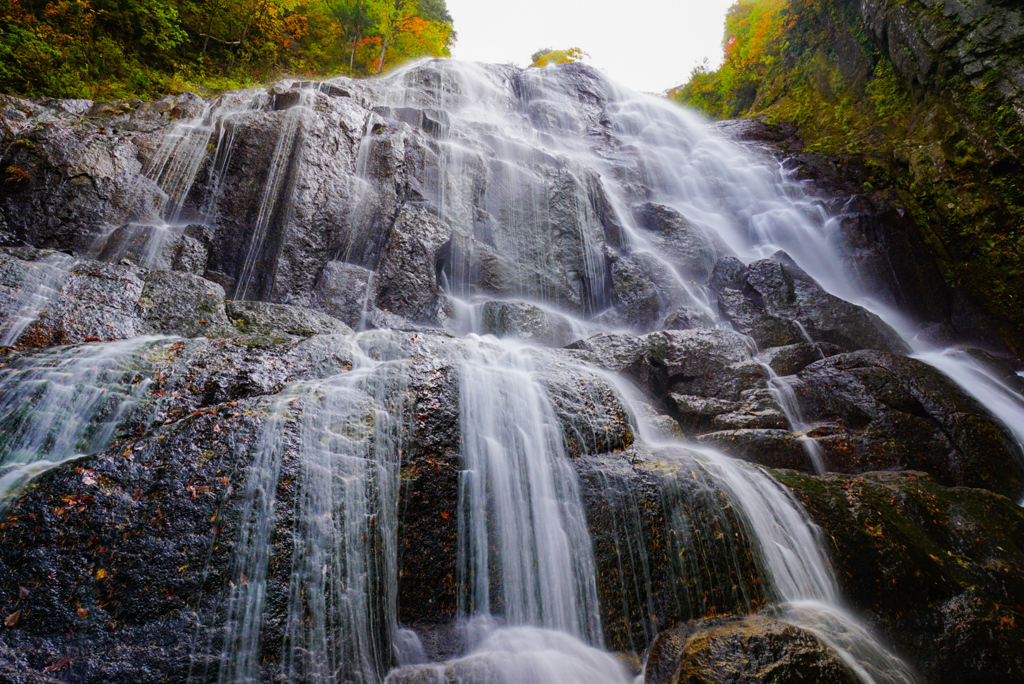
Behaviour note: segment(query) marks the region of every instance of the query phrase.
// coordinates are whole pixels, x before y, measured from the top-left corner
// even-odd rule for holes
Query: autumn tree
[[[536,52],[531,58],[532,62],[531,67],[542,67],[555,64],[562,64],[580,61],[590,55],[577,47],[572,47],[565,50],[552,50],[548,49]]]

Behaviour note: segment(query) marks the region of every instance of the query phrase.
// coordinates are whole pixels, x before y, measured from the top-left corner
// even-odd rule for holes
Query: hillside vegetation
[[[717,119],[750,116],[796,125],[805,152],[837,156],[838,166],[857,166],[868,190],[883,191],[911,212],[953,292],[984,310],[1006,344],[1019,355],[1024,349],[1024,41],[1024,12],[1014,0],[742,0],[731,7],[727,20],[723,64],[719,69],[697,68],[688,83],[674,90],[673,97]]]
[[[130,96],[147,97],[185,89],[218,89],[273,79],[286,74],[320,76],[344,74],[361,75],[379,72],[399,62],[418,56],[446,56],[455,34],[444,0],[143,0],[0,0],[0,92],[17,95],[99,99]]]

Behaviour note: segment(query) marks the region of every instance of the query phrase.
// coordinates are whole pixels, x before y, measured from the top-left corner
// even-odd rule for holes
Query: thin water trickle
[[[793,433],[797,435],[815,473],[820,474],[827,472],[827,465],[820,447],[815,439],[806,433],[813,427],[805,421],[793,388],[786,378],[780,377],[767,363],[760,363],[767,377],[767,386],[777,404],[782,410]]]
[[[293,106],[284,111],[279,134],[269,165],[256,217],[249,237],[242,268],[238,276],[233,298],[244,300],[266,296],[268,287],[267,274],[260,273],[261,258],[273,223],[281,224],[281,231],[286,230],[291,206],[289,199],[295,179],[294,170],[301,166],[303,140],[302,131],[307,119],[314,114],[308,105],[315,94],[315,89],[304,88],[299,91],[299,101]]]
[[[37,319],[44,307],[58,295],[62,282],[75,263],[75,258],[60,252],[47,255],[33,262],[24,262],[27,273],[20,285],[17,300],[9,307],[4,320],[0,324],[0,346],[9,346],[15,344],[25,329]]]
[[[396,624],[397,552],[396,548],[398,473],[402,451],[405,391],[409,354],[399,336],[383,330],[335,339],[339,353],[351,359],[351,369],[323,380],[292,384],[269,407],[241,490],[243,516],[238,520],[230,594],[216,610],[218,623],[210,627],[224,630],[216,681],[226,684],[261,681],[263,642],[276,638],[281,643],[281,674],[289,681],[372,684],[380,681],[392,663]],[[287,585],[287,606],[268,606],[268,588],[272,581]],[[285,516],[293,520],[290,544],[275,537],[275,530]],[[193,681],[206,681],[210,672],[193,672]],[[291,557],[287,571],[272,560]],[[281,482],[284,469],[289,470],[288,483]]]

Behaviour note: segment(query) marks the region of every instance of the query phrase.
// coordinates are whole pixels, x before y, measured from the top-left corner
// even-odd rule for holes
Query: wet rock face
[[[866,348],[905,354],[909,349],[896,332],[874,315],[862,308],[831,295],[782,253],[773,258],[752,262],[743,274],[732,272],[729,284],[724,283],[718,297],[723,316],[731,322],[735,329],[752,337],[762,349],[805,342],[825,342],[850,350]]]
[[[5,649],[28,648],[27,664],[36,672],[59,666],[64,657],[75,681],[88,682],[173,679],[187,679],[193,650],[201,650],[202,619],[210,620],[209,607],[198,617],[192,607],[203,604],[210,606],[227,585],[233,540],[237,533],[237,513],[229,506],[233,492],[246,477],[247,449],[253,443],[256,423],[244,415],[256,407],[242,402],[237,406],[223,406],[152,436],[48,473],[35,484],[31,494],[5,509],[4,542],[0,557],[4,579],[0,584],[0,601],[6,616],[21,610],[17,629],[5,633]],[[117,660],[105,657],[102,645],[124,645]],[[4,670],[21,682],[26,672],[15,673],[16,661],[4,659]],[[62,634],[77,635],[69,642]]]
[[[764,603],[767,590],[750,545],[733,510],[721,507],[722,495],[704,476],[687,454],[676,451],[667,452],[636,446],[622,453],[580,457],[576,463],[594,551],[606,647],[615,651],[643,653],[662,629],[715,612],[748,613]],[[743,578],[741,582],[717,581],[727,576]]]
[[[1019,495],[1024,476],[1024,460],[1007,430],[945,376],[924,363],[908,358],[879,352],[864,351],[842,354],[811,364],[797,375],[796,394],[807,419],[820,425],[814,433],[830,468],[844,473],[881,469],[916,469],[928,471],[944,484],[982,487],[1014,497]]]
[[[645,203],[634,208],[633,213],[636,224],[645,231],[644,237],[648,239],[655,250],[688,277],[696,281],[704,281],[709,277],[718,257],[728,249],[699,227],[693,225],[671,207],[654,203]]]
[[[810,631],[765,617],[754,617],[741,620],[710,620],[687,624],[682,627],[661,634],[652,646],[645,671],[645,681],[654,684],[732,684],[822,682],[853,684],[859,680],[834,651]]]
[[[858,609],[868,612],[903,653],[913,654],[913,661],[927,681],[945,684],[989,676],[997,681],[1024,671],[1019,645],[1024,638],[1021,606],[1024,593],[1024,552],[1020,541],[1024,532],[1024,514],[1012,501],[984,490],[940,487],[927,475],[916,473],[870,473],[860,476],[829,475],[817,478],[791,473],[780,473],[817,525],[822,526],[841,586]]]
[[[520,301],[492,301],[484,304],[481,313],[483,332],[501,337],[510,337],[538,343],[554,347],[561,347],[574,341],[576,337],[571,320],[555,312],[547,311],[532,303]]]
[[[220,666],[225,601],[249,580],[232,565],[252,509],[240,492],[259,478],[252,466],[261,438],[280,438],[281,474],[264,492],[278,503],[270,537],[266,616],[256,679],[281,682],[293,566],[304,532],[331,515],[305,520],[299,422],[309,408],[290,394],[298,383],[358,375],[360,359],[381,360],[392,346],[404,351],[394,366],[403,383],[386,402],[361,395],[354,420],[331,420],[318,435],[379,445],[376,424],[396,420],[394,478],[371,483],[396,488],[389,529],[371,512],[360,519],[381,527],[353,541],[375,548],[365,576],[385,586],[371,610],[395,610],[400,624],[417,630],[431,659],[450,661],[470,642],[458,631],[460,500],[465,483],[461,395],[464,363],[490,340],[460,340],[440,331],[463,295],[482,311],[482,331],[544,345],[524,353],[576,472],[597,568],[595,580],[607,647],[640,654],[653,642],[647,681],[849,681],[849,672],[813,634],[764,618],[700,622],[709,615],[754,615],[772,595],[736,506],[701,466],[697,447],[648,447],[638,437],[646,425],[772,468],[809,469],[803,440],[814,437],[834,470],[920,468],[944,485],[966,485],[1016,495],[1024,484],[1021,460],[1003,428],[940,374],[908,358],[893,331],[863,309],[830,295],[782,254],[746,265],[667,204],[652,201],[643,170],[608,118],[612,95],[591,69],[569,64],[557,89],[539,88],[540,70],[487,67],[508,77],[496,99],[528,117],[541,137],[572,131],[588,137],[608,165],[600,174],[569,153],[537,148],[518,166],[502,156],[518,134],[458,120],[430,101],[481,97],[441,66],[428,64],[406,74],[425,88],[421,100],[385,105],[387,80],[323,85],[283,83],[226,117],[195,126],[196,178],[175,196],[162,172],[169,121],[197,116],[207,105],[194,95],[127,107],[106,103],[32,103],[0,97],[5,157],[29,176],[0,193],[0,244],[32,244],[0,250],[0,315],[33,319],[0,354],[0,380],[36,363],[55,369],[61,355],[103,350],[105,342],[149,335],[130,356],[115,390],[138,395],[105,446],[47,472],[0,511],[0,619],[0,678],[22,681],[138,682],[215,678]],[[916,476],[812,477],[780,473],[822,528],[849,594],[940,683],[1020,671],[1020,612],[1019,511],[995,493],[944,487]],[[493,681],[507,674],[481,660],[405,668],[391,681]],[[810,429],[795,435],[769,382],[770,370],[791,383]],[[716,322],[685,289],[706,283],[724,319]],[[386,625],[374,636],[382,671],[392,664]],[[869,251],[866,223],[851,220],[843,229]],[[621,327],[634,331],[585,336],[579,331]],[[42,282],[49,288],[39,302],[23,297]],[[878,265],[884,249],[854,257]],[[268,434],[269,420],[286,413],[285,425]],[[619,199],[603,187],[612,178],[622,187]]]
[[[110,340],[137,337],[145,332],[139,300],[145,288],[145,282],[141,279],[139,270],[133,267],[93,262],[77,262],[63,280],[56,298],[44,307],[36,320],[25,331],[19,339],[20,344],[36,347],[43,347],[84,342],[88,340]]]

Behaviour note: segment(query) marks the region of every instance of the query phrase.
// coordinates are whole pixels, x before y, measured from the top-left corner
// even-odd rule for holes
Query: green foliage
[[[772,68],[780,62],[783,50],[787,47],[784,40],[785,30],[789,27],[788,14],[790,3],[786,0],[740,0],[729,9],[726,19],[726,31],[723,43],[724,59],[719,70],[711,71],[706,62],[693,70],[690,81],[671,92],[672,97],[693,107],[714,118],[735,117],[748,111],[754,103],[759,85]]]
[[[184,88],[203,90],[248,84],[290,73],[314,76],[377,73],[390,66],[418,56],[446,56],[455,36],[445,0],[0,0],[0,92],[29,96],[84,97],[95,99],[132,96],[147,97]]]
[[[945,55],[951,66],[943,80],[924,86],[911,84],[876,43],[869,38],[856,4],[845,0],[740,0],[730,9],[726,25],[723,66],[714,71],[705,64],[694,70],[688,83],[672,90],[671,97],[714,118],[754,116],[797,124],[805,152],[825,154],[862,169],[866,192],[884,191],[909,209],[950,285],[962,291],[997,324],[1010,348],[1024,354],[1024,157],[1024,125],[1020,114],[998,93],[997,73],[991,69],[979,83],[958,75],[956,54]],[[1024,40],[1017,42],[1015,57],[1024,59]]]

